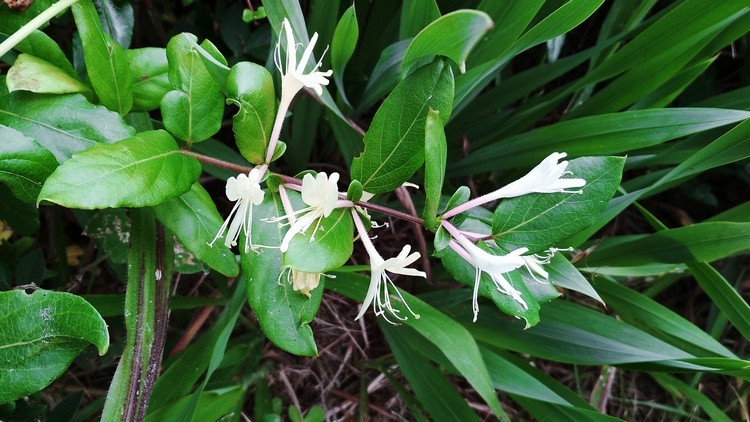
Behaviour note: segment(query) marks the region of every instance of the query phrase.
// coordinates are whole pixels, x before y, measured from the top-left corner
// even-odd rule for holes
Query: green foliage
[[[105,322],[92,306],[80,297],[67,293],[40,290],[29,294],[22,290],[0,292],[0,312],[3,328],[0,338],[0,359],[3,363],[0,372],[3,388],[0,394],[0,403],[8,402],[43,389],[64,372],[76,356],[89,344],[95,345],[102,356],[109,348],[109,336]]]
[[[125,207],[141,207],[160,204],[189,190],[200,174],[200,164],[193,158],[181,154],[173,138],[165,131],[148,131],[114,144],[100,144],[77,154],[55,170],[42,187],[37,203],[44,201],[55,203],[69,207],[87,209]]]
[[[120,0],[37,0],[25,12],[0,5],[0,49],[6,75],[0,78],[0,282],[0,315],[5,321],[0,349],[0,419],[87,420],[101,411],[102,419],[189,420],[305,420],[372,418],[372,412],[393,412],[414,420],[531,418],[549,420],[682,419],[740,420],[749,363],[741,358],[743,338],[750,336],[750,309],[742,292],[750,223],[747,162],[750,152],[747,50],[750,15],[746,1],[656,0],[487,0],[458,3],[417,0],[340,3],[324,1],[265,0],[254,5],[186,1],[156,6]],[[59,383],[38,395],[74,362],[71,372],[87,389],[119,357],[80,353],[91,342],[102,355],[110,345],[103,317],[112,318],[113,351],[122,356],[106,397],[62,396]],[[319,377],[320,391],[293,391],[308,380],[287,379],[287,374],[310,376],[336,356],[335,381]],[[566,172],[526,173],[554,151],[568,154]],[[303,174],[324,171],[348,189],[301,182]],[[280,243],[296,220],[317,216],[281,253]],[[506,199],[499,188],[525,174],[523,192]],[[400,409],[382,409],[383,386],[397,391]],[[317,359],[294,361],[307,368],[297,373],[270,343],[285,352]],[[47,291],[11,290],[14,284],[36,283]],[[580,188],[555,188],[573,177],[587,182]],[[368,306],[354,323],[355,302],[365,298]],[[238,233],[239,252],[223,245]],[[480,313],[470,308],[479,295]]]
[[[351,169],[352,176],[361,182],[364,190],[373,193],[389,192],[409,180],[414,173],[424,163],[424,129],[428,111],[432,109],[439,111],[441,122],[446,122],[451,114],[453,90],[453,75],[450,67],[439,61],[422,68],[408,77],[389,95],[374,117],[371,126],[364,138],[365,150],[360,156],[354,159]]]

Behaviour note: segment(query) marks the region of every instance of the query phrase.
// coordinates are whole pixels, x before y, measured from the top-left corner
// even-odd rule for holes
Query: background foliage
[[[747,419],[747,337],[750,333],[750,310],[745,299],[750,228],[748,198],[750,141],[747,50],[750,12],[746,1],[657,0],[355,1],[172,2],[81,0],[3,56],[0,90],[0,311],[0,413],[3,419],[88,420],[114,411],[127,394],[127,370],[109,387],[118,361],[155,363],[140,368],[153,387],[148,409],[141,408],[134,419],[205,420],[278,419],[315,420],[359,417],[474,420],[487,417],[546,420]],[[223,199],[224,180],[238,172],[204,163],[180,152],[181,147],[240,165],[263,161],[256,134],[269,130],[276,103],[268,99],[279,79],[271,56],[280,23],[287,16],[304,46],[313,31],[320,34],[318,45],[331,45],[322,68],[334,70],[333,82],[321,97],[300,95],[281,134],[287,150],[278,164],[286,175],[307,169],[338,172],[359,180],[366,191],[388,193],[410,179],[425,187],[425,194],[396,189],[396,195],[379,195],[380,203],[415,214],[423,208],[427,225],[449,199],[489,192],[523,174],[551,152],[567,151],[575,174],[605,174],[589,184],[617,197],[596,204],[572,194],[566,207],[556,208],[559,199],[531,195],[502,202],[495,211],[476,209],[461,218],[466,227],[502,235],[505,243],[542,248],[551,243],[575,247],[574,254],[557,253],[550,267],[554,286],[516,277],[513,285],[537,286],[526,293],[542,303],[537,313],[517,321],[484,301],[479,319],[473,323],[469,302],[474,270],[441,252],[441,231],[425,236],[408,222],[374,215],[391,226],[378,232],[378,246],[395,255],[405,242],[420,248],[428,281],[404,280],[404,295],[419,317],[396,327],[370,317],[352,322],[370,279],[357,273],[366,257],[357,247],[348,265],[328,275],[309,300],[285,284],[247,282],[279,267],[280,254],[242,254],[241,267],[228,248],[206,246],[232,205]],[[396,151],[406,130],[381,116],[400,115],[428,130],[428,141],[441,145],[443,124],[446,148],[411,149],[373,169],[370,144]],[[53,2],[38,0],[23,13],[0,4],[0,37],[5,38]],[[172,293],[171,304],[139,321],[133,316],[143,297],[163,301]],[[280,233],[271,225],[255,233],[257,241],[277,244]],[[175,173],[165,178],[147,173],[144,156]],[[135,280],[127,265],[164,270]],[[531,204],[545,211],[551,223],[522,214]],[[279,215],[275,197],[256,211],[264,216]],[[44,373],[34,372],[27,355],[50,363]],[[150,343],[166,351],[160,374]],[[506,296],[484,292],[503,311]],[[68,185],[66,171],[86,182],[83,186]],[[101,151],[118,150],[117,160],[103,160]],[[606,171],[624,165],[622,180]],[[158,197],[142,194],[156,181]]]

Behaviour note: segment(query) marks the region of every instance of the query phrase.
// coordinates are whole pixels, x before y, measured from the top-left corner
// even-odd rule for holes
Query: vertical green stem
[[[128,258],[129,266],[124,312],[127,334],[126,346],[109,390],[101,420],[114,421],[140,421],[144,420],[151,391],[158,372],[164,347],[169,310],[170,283],[172,274],[173,250],[171,244],[171,238],[157,222],[151,210],[145,208],[130,210],[131,225],[129,254]]]

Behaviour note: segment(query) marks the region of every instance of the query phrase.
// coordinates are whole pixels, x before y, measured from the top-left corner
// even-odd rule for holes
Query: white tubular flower
[[[497,290],[504,294],[508,295],[528,310],[528,306],[522,297],[520,292],[516,289],[504,278],[502,274],[510,272],[526,264],[526,262],[522,254],[528,251],[528,248],[519,248],[505,255],[493,255],[483,250],[460,234],[452,236],[458,243],[453,249],[460,246],[468,255],[468,260],[476,269],[472,306],[474,314],[473,321],[476,321],[478,316],[478,294],[482,271],[487,273],[493,281]]]
[[[320,60],[309,73],[304,73],[312,54],[312,52],[318,38],[318,34],[314,33],[309,44],[305,49],[299,63],[297,63],[297,45],[288,19],[284,18],[281,26],[281,30],[284,34],[286,39],[286,56],[285,67],[282,66],[281,47],[281,33],[275,50],[274,59],[276,66],[282,74],[282,99],[287,98],[291,99],[303,86],[314,90],[318,96],[322,95],[323,90],[321,86],[329,84],[328,77],[332,75],[332,70],[322,72],[318,70],[321,65]]]
[[[369,238],[362,222],[355,210],[351,210],[362,242],[369,255],[371,267],[371,278],[369,287],[359,313],[354,320],[360,319],[372,304],[376,316],[381,316],[391,324],[396,324],[388,318],[388,313],[400,321],[404,321],[408,317],[399,315],[399,310],[393,308],[389,292],[389,286],[411,314],[418,320],[419,316],[410,308],[387,273],[421,277],[426,278],[426,274],[422,271],[407,267],[420,258],[420,252],[410,253],[411,249],[409,245],[404,246],[401,252],[395,257],[384,260],[375,248]]]
[[[527,174],[521,178],[507,185],[490,195],[494,197],[493,199],[516,197],[531,193],[582,193],[581,190],[570,191],[565,189],[583,187],[586,183],[585,179],[577,178],[563,178],[564,175],[573,173],[566,170],[569,161],[558,161],[568,155],[565,153],[560,153],[554,152],[547,157]]]
[[[289,277],[291,278],[293,289],[295,291],[299,291],[310,299],[311,296],[310,291],[318,287],[322,274],[320,273],[308,273],[291,268]]]
[[[209,244],[210,247],[219,239],[223,237],[226,230],[227,234],[224,244],[228,247],[236,246],[241,228],[245,236],[245,253],[247,253],[252,245],[251,235],[252,221],[252,206],[262,204],[265,192],[260,187],[260,179],[262,175],[258,169],[253,169],[247,174],[240,174],[236,177],[231,177],[227,180],[226,189],[226,194],[228,199],[236,202],[232,210],[215,237]]]
[[[290,215],[283,217],[293,222],[284,237],[280,246],[281,253],[286,252],[293,237],[298,233],[303,233],[307,231],[313,223],[317,222],[314,230],[309,239],[313,241],[320,224],[320,220],[329,216],[336,207],[338,202],[338,188],[337,183],[339,179],[339,174],[334,172],[329,177],[326,173],[322,172],[315,177],[308,173],[303,177],[302,190],[302,198],[308,207],[295,212],[294,215]]]

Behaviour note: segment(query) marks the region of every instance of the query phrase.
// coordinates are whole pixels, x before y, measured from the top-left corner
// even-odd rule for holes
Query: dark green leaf
[[[39,93],[54,94],[75,93],[89,91],[89,88],[70,75],[68,73],[46,61],[27,54],[20,54],[12,66],[8,71],[6,78],[7,87],[9,92],[21,90]]]
[[[206,243],[215,236],[223,222],[211,198],[199,183],[194,183],[190,190],[175,198],[166,201],[154,207],[155,216],[180,240],[184,247],[211,268],[227,276],[232,277],[236,276],[239,270],[235,256],[222,242],[214,243],[212,247]]]
[[[407,325],[423,336],[438,348],[445,355],[448,360],[469,382],[490,407],[495,415],[503,419],[507,418],[490,383],[488,372],[480,353],[476,342],[464,327],[451,318],[416,297],[402,291],[403,298],[407,301],[409,306],[420,318],[408,318],[403,323]],[[335,277],[327,282],[328,287],[338,293],[356,300],[364,299],[370,277],[349,273],[338,272]],[[408,311],[400,301],[391,296],[392,306],[399,311],[401,315],[407,315]]]
[[[711,421],[731,422],[733,419],[726,414],[713,402],[706,396],[698,390],[672,376],[665,374],[652,373],[651,376],[663,387],[669,392],[671,392],[681,398],[685,397],[692,403],[696,404],[702,408],[710,418]]]
[[[90,104],[81,94],[69,94],[53,96],[22,92],[7,93],[4,79],[0,78],[0,124],[10,127],[37,141],[55,155],[56,159],[60,162],[67,160],[72,154],[100,143],[111,143],[134,135],[135,130],[123,122],[119,116],[103,107]]]
[[[165,49],[157,48],[142,48],[140,49],[132,49],[126,51],[131,68],[133,96],[133,110],[138,111],[149,111],[159,108],[162,98],[173,88],[169,81],[167,73],[168,69],[168,64]]]
[[[240,408],[246,394],[246,389],[239,385],[201,392],[198,396],[195,406],[195,411],[192,415],[192,419],[182,419],[184,416],[183,410],[188,403],[193,399],[191,396],[181,398],[174,403],[160,408],[146,416],[145,421],[150,422],[155,422],[175,420],[216,421],[226,420],[236,414],[237,409]]]
[[[534,164],[541,156],[557,151],[564,151],[572,157],[586,155],[602,155],[613,154],[660,144],[667,141],[695,133],[741,121],[750,117],[748,112],[735,110],[673,108],[667,109],[641,110],[587,117],[563,122],[537,129],[506,139],[501,143],[497,143],[474,151],[465,158],[449,168],[451,175],[473,174],[483,172]]]
[[[72,10],[83,46],[83,53],[88,74],[95,92],[104,106],[123,115],[129,112],[133,104],[130,68],[124,49],[103,30],[96,8],[91,0],[80,0],[72,5]]]
[[[447,155],[447,145],[444,132],[438,111],[430,109],[426,120],[425,135],[425,206],[423,216],[427,229],[433,229],[438,225],[437,216],[438,210],[441,203],[441,194],[444,180]]]
[[[399,39],[405,39],[414,37],[424,28],[441,16],[439,8],[435,0],[405,0],[402,5],[400,26],[399,33]]]
[[[336,27],[331,44],[331,62],[333,73],[333,78],[339,93],[346,99],[343,81],[344,70],[355,49],[358,40],[359,32],[355,8],[353,3],[344,13],[340,19]]]
[[[272,76],[264,67],[250,62],[240,62],[233,66],[226,81],[226,87],[228,98],[227,102],[236,104],[240,108],[233,117],[233,130],[238,149],[245,159],[254,164],[261,164],[265,162],[265,157],[275,116],[276,106],[275,94]]]
[[[95,3],[104,31],[121,46],[128,49],[132,37],[134,24],[134,16],[132,4],[125,0],[96,0]]]
[[[197,43],[197,37],[191,34],[183,33],[172,38],[167,45],[168,73],[169,81],[176,89],[166,94],[162,100],[161,105],[164,127],[176,137],[189,143],[202,141],[210,137],[220,129],[224,108],[224,97],[220,88],[206,68],[198,50],[202,48]]]
[[[460,66],[461,73],[465,72],[466,60],[469,53],[476,43],[491,29],[493,24],[491,19],[486,13],[475,10],[459,10],[440,17],[422,30],[415,36],[408,48],[402,62],[402,70],[404,74],[419,60],[423,58],[438,55],[448,57]]]
[[[514,198],[504,199],[495,210],[493,220],[493,236],[498,244],[510,250],[522,247],[528,247],[531,253],[539,252],[552,246],[566,246],[555,244],[571,235],[591,225],[613,196],[620,182],[624,159],[616,157],[588,157],[571,160],[567,169],[573,174],[569,177],[582,178],[587,181],[580,194],[574,193],[536,193]]]
[[[62,374],[75,357],[90,343],[96,346],[101,356],[109,348],[109,337],[106,324],[94,308],[83,299],[68,293],[46,291],[42,290],[29,294],[22,290],[0,292],[0,320],[3,328],[0,333],[0,383],[3,387],[0,391],[0,403],[8,402],[41,390]]]
[[[59,167],[47,180],[41,191],[38,202],[45,201],[56,203],[71,208],[95,209],[102,208],[154,206],[175,197],[189,190],[198,177],[201,171],[198,161],[181,153],[172,137],[163,130],[143,132],[131,138],[112,144],[100,144],[79,153]]]
[[[592,298],[604,304],[605,303],[601,298],[597,292],[580,272],[560,253],[556,252],[552,257],[550,263],[544,267],[549,273],[549,282],[556,286],[566,289],[576,291]]]
[[[254,220],[252,238],[254,244],[273,246],[272,248],[262,248],[242,254],[242,267],[245,281],[248,285],[248,297],[250,305],[254,311],[262,330],[273,343],[287,352],[303,356],[317,356],[317,347],[309,324],[314,317],[320,304],[323,290],[322,285],[311,291],[312,295],[309,299],[299,292],[293,290],[291,283],[287,277],[289,273],[282,270],[282,254],[275,246],[280,245],[283,234],[278,224],[261,222],[262,219],[279,218],[280,201],[276,194],[266,192],[265,200],[261,205],[254,207],[253,214]]]
[[[400,368],[422,405],[435,420],[478,421],[479,419],[475,412],[469,407],[466,401],[451,383],[447,381],[440,371],[429,363],[426,357],[422,355],[417,347],[412,344],[412,339],[419,334],[408,327],[394,327],[380,321],[380,326]]]
[[[586,259],[585,265],[592,267],[603,266],[633,266],[662,263],[706,262],[726,257],[732,254],[749,250],[750,223],[718,222],[705,222],[679,228],[664,230],[648,235],[636,235],[605,238]]]
[[[422,164],[424,160],[424,131],[427,114],[430,108],[439,111],[443,125],[449,119],[452,107],[453,87],[453,76],[450,68],[440,61],[420,69],[401,82],[379,108],[364,139],[365,151],[353,161],[351,170],[352,176],[361,182],[365,191],[372,193],[390,192],[408,180]]]
[[[54,156],[46,149],[34,140],[13,129],[0,125],[0,149],[0,181],[8,185],[16,197],[28,203],[35,203],[42,185],[49,175],[54,171],[58,164]]]

